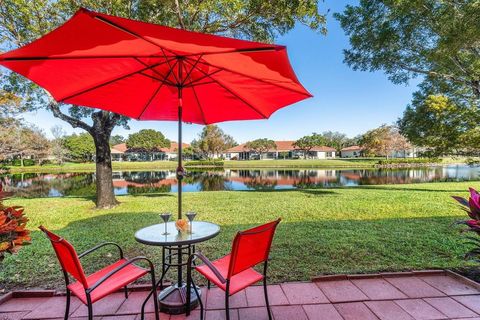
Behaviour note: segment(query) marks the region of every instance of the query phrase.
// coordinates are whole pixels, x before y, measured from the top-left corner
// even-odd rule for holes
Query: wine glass
[[[160,214],[160,216],[164,222],[165,230],[165,232],[161,235],[168,235],[169,233],[167,231],[167,222],[169,221],[172,214],[167,212],[168,213],[164,213]]]
[[[194,212],[187,212],[186,215],[190,223],[190,233],[192,233],[192,229],[193,221],[195,217],[198,214]]]

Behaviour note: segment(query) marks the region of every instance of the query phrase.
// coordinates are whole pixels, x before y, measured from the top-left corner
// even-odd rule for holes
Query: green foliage
[[[480,128],[478,124],[480,120],[480,114],[475,106],[456,103],[455,101],[444,95],[427,95],[420,93],[416,93],[413,100],[412,104],[408,106],[402,117],[398,122],[401,131],[414,145],[423,146],[429,148],[433,154],[440,155],[455,152],[455,153],[476,154],[480,149]]]
[[[126,143],[126,138],[121,135],[114,135],[110,137],[110,146],[114,146],[119,144]]]
[[[91,161],[95,155],[95,145],[92,136],[86,133],[80,134],[73,134],[69,136],[64,137],[64,145],[67,150],[67,157],[75,161]]]
[[[226,150],[237,145],[237,144],[233,138],[216,125],[208,125],[203,128],[197,139],[193,140],[191,144],[192,149],[196,154],[202,158],[211,158],[219,155]]]
[[[353,138],[353,139],[347,137],[347,135],[339,132],[327,131],[326,131],[319,134],[313,134],[319,136],[320,140],[322,143],[322,145],[334,148],[338,151],[345,147],[352,146],[357,144],[357,139]]]
[[[394,159],[383,159],[378,161],[378,164],[382,165],[397,164],[426,164],[441,163],[442,161],[441,159],[437,158],[396,158]]]
[[[480,36],[480,7],[478,1],[446,1],[426,0],[412,1],[404,0],[396,1],[390,0],[384,1],[362,0],[358,5],[348,5],[343,13],[335,15],[350,39],[351,48],[345,51],[345,61],[356,70],[385,71],[394,83],[405,83],[410,79],[420,75],[425,76],[424,82],[435,87],[443,92],[455,92],[460,89],[466,97],[478,99],[480,95],[480,44],[478,40]]]
[[[260,138],[262,139],[258,139],[251,141],[247,142],[244,147],[245,151],[249,151],[258,154],[262,157],[264,153],[269,151],[270,150],[275,150],[277,147],[274,141],[270,139],[266,138]]]
[[[431,0],[409,1],[383,1],[361,0],[358,5],[349,5],[342,14],[335,14],[350,39],[351,48],[345,51],[345,62],[356,70],[372,71],[383,70],[394,83],[406,83],[411,79],[419,76],[423,77],[418,91],[399,122],[402,133],[417,145],[430,147],[432,154],[439,155],[455,150],[470,153],[478,153],[480,138],[477,127],[480,103],[480,21],[480,6],[478,1],[439,1]]]
[[[190,167],[207,166],[218,167],[222,167],[224,166],[224,162],[220,160],[201,160],[199,161],[189,161],[185,163],[185,167]]]
[[[304,153],[304,158],[307,158],[308,153],[315,147],[322,146],[326,144],[326,139],[321,135],[315,133],[311,134],[313,135],[305,136],[295,141],[293,145],[298,149],[303,151]]]
[[[130,134],[126,142],[127,148],[131,149],[143,151],[157,151],[161,148],[170,147],[170,142],[161,132],[151,129],[143,129],[136,133]]]

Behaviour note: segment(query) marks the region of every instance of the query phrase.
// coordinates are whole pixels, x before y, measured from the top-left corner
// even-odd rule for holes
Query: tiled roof
[[[126,143],[121,143],[123,144],[118,144],[111,147],[111,152],[114,153],[124,153],[128,150],[127,149]]]
[[[298,148],[295,148],[293,145],[295,141],[275,141],[276,147],[276,149],[267,150],[270,152],[278,151],[279,152],[284,152],[289,151],[298,150]],[[229,149],[225,152],[231,153],[248,151],[245,147],[245,143]],[[335,149],[330,147],[324,146],[317,146],[319,147],[315,147],[310,151],[332,152],[336,151]]]
[[[348,147],[342,148],[341,151],[359,151],[363,150],[363,148],[359,146],[350,146]]]
[[[125,143],[115,145],[111,147],[111,152],[115,154],[120,154],[125,153],[130,151],[127,147]],[[178,143],[176,142],[171,142],[171,143],[170,147],[166,148],[160,148],[159,151],[167,153],[176,153],[178,148]],[[182,143],[183,148],[186,148],[190,146],[190,145],[186,143]]]

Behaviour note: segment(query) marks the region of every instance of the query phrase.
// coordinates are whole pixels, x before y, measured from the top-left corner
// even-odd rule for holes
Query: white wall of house
[[[418,153],[416,149],[412,148],[407,150],[393,152],[391,155],[392,158],[414,158],[418,157]]]
[[[336,154],[336,152],[334,151],[330,152],[320,151],[313,151],[311,152],[310,153],[310,158],[319,159],[326,159],[335,158]]]

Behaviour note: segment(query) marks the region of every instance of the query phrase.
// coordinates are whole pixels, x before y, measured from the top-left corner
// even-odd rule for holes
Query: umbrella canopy
[[[81,9],[63,25],[39,39],[23,47],[0,55],[0,64],[28,78],[44,88],[59,102],[103,109],[141,120],[178,120],[179,95],[183,98],[182,121],[200,124],[208,124],[230,120],[265,119],[278,109],[311,96],[298,81],[290,65],[285,47],[192,32],[102,14]]]
[[[98,13],[81,8],[73,17],[60,27],[41,38],[23,47],[0,55],[0,64],[28,78],[47,90],[56,101],[106,110],[141,120],[179,120],[179,165],[177,170],[179,201],[178,216],[181,217],[182,144],[181,121],[200,124],[210,124],[230,120],[266,119],[276,110],[311,96],[299,82],[291,66],[284,46],[247,41],[187,31]]]

